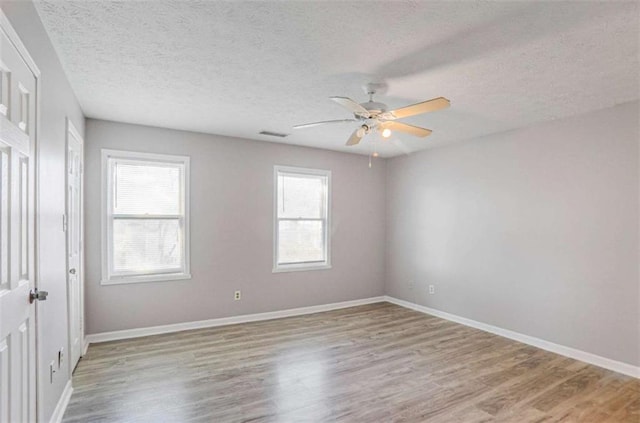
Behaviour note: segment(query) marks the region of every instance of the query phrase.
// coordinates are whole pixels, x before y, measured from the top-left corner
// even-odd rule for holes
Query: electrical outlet
[[[429,290],[429,294],[435,294],[435,286],[433,285],[429,285],[428,290]]]
[[[234,296],[234,300],[241,300],[241,292],[242,291],[238,290],[236,292],[235,290]]]

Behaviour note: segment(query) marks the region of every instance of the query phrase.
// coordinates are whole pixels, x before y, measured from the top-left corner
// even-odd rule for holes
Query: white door
[[[30,303],[30,292],[35,289],[34,244],[35,240],[34,189],[36,110],[36,77],[27,64],[27,60],[31,63],[22,47],[16,47],[17,37],[0,10],[0,217],[0,422],[30,422],[36,420],[36,354],[35,305]]]
[[[82,175],[83,171],[83,141],[69,120],[68,122],[67,147],[67,244],[68,279],[69,328],[70,339],[71,369],[75,367],[82,354],[83,342],[83,257],[82,251],[83,241],[83,205]]]

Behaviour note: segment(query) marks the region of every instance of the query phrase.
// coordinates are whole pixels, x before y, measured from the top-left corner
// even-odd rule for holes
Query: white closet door
[[[15,36],[4,15],[0,13],[0,214],[0,422],[31,422],[36,420],[36,380],[35,305],[30,302],[31,292],[35,287],[34,246],[35,242],[34,207],[34,175],[36,116],[36,78],[14,44]]]

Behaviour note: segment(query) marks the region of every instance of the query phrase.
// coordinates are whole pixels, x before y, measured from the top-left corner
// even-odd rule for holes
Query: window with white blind
[[[273,272],[300,270],[323,269],[330,268],[329,212],[330,208],[330,171],[279,166],[274,167],[275,184],[274,261]]]
[[[103,194],[103,223],[102,284],[112,284],[189,279],[189,223],[188,219],[189,177],[189,157],[108,150],[102,150]]]

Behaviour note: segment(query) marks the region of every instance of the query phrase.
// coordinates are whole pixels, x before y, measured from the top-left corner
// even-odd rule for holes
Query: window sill
[[[323,270],[327,270],[333,267],[329,264],[324,264],[320,265],[294,265],[284,266],[273,268],[272,273],[282,273],[289,272],[306,271]]]
[[[191,274],[179,273],[181,274],[169,274],[149,275],[139,276],[117,277],[109,279],[104,279],[101,281],[101,285],[114,285],[127,284],[138,283],[159,282],[170,281],[187,280],[191,279]]]

